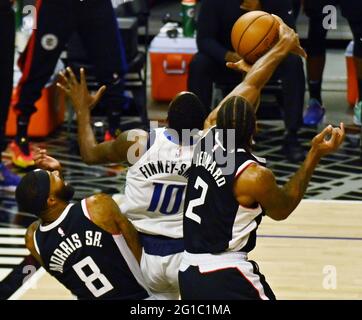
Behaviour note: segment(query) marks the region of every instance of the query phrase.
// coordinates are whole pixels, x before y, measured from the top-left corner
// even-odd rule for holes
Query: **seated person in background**
[[[188,90],[195,93],[206,106],[211,106],[212,82],[224,83],[233,85],[240,82],[240,74],[226,68],[225,62],[238,62],[241,58],[233,51],[231,43],[231,31],[234,24],[239,17],[250,10],[263,10],[279,16],[291,27],[295,29],[295,17],[293,13],[293,0],[228,0],[227,5],[223,2],[218,0],[202,0],[200,11],[198,19],[197,38],[198,52],[191,63],[188,85]],[[292,162],[301,161],[304,157],[304,152],[298,140],[297,134],[302,124],[305,88],[305,80],[302,60],[299,56],[289,55],[281,64],[276,73],[276,77],[280,78],[283,82],[284,110],[284,118],[286,129],[283,147],[284,155]]]
[[[36,215],[40,219],[28,227],[26,235],[26,246],[38,262],[53,276],[75,295],[79,299],[120,299],[135,300],[146,299],[150,297],[142,276],[139,264],[141,259],[142,251],[137,232],[131,223],[121,214],[118,206],[109,196],[101,194],[95,195],[76,203],[70,203],[74,193],[74,189],[64,181],[60,172],[61,167],[58,161],[46,155],[45,150],[38,150],[35,156],[37,166],[45,169],[38,169],[27,174],[23,177],[16,191],[16,200],[20,210]]]
[[[309,93],[310,96],[309,105],[304,116],[304,123],[307,125],[316,125],[322,121],[325,113],[321,93],[323,73],[326,60],[326,38],[328,30],[323,24],[325,17],[331,12],[323,13],[323,8],[328,5],[340,5],[343,16],[347,19],[354,38],[354,50],[353,54],[357,72],[359,94],[359,98],[356,102],[354,110],[354,116],[353,120],[356,125],[361,125],[362,94],[362,1],[334,0],[304,0],[304,7],[306,15],[309,17],[309,29],[307,51],[308,55],[307,66]]]

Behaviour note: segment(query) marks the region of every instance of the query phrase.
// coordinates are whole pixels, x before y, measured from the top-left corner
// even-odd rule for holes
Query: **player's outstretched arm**
[[[122,235],[124,238],[127,244],[139,263],[140,263],[142,253],[142,249],[137,231],[133,225],[121,212],[119,207],[110,196],[103,194],[98,194],[86,199],[86,201],[88,212],[93,223],[94,223],[107,232],[116,235]]]
[[[86,82],[84,69],[80,69],[80,83],[76,78],[72,70],[68,67],[65,73],[60,73],[63,82],[56,84],[70,99],[77,115],[78,131],[78,141],[82,158],[85,163],[90,164],[99,164],[120,162],[124,161],[128,161],[127,157],[128,149],[135,144],[140,144],[139,149],[143,148],[140,146],[147,144],[147,135],[145,131],[141,130],[133,130],[121,134],[113,141],[98,143],[93,132],[91,124],[91,110],[99,101],[107,88],[103,85],[95,95],[90,94]]]
[[[240,204],[247,207],[259,202],[268,216],[275,220],[284,220],[294,211],[302,199],[312,175],[317,165],[322,157],[337,150],[342,143],[345,137],[343,122],[339,127],[335,128],[328,126],[312,140],[312,146],[304,162],[299,169],[287,183],[282,187],[278,186],[274,175],[271,170],[258,165],[253,165],[246,169],[237,179],[235,186],[235,195]]]
[[[218,111],[226,100],[233,96],[241,96],[254,106],[256,111],[259,105],[261,90],[271,78],[275,70],[280,63],[291,51],[306,58],[306,52],[301,48],[298,36],[293,29],[289,28],[278,16],[273,16],[280,22],[279,33],[279,40],[275,46],[267,53],[257,61],[254,65],[250,66],[243,60],[236,63],[227,63],[228,67],[240,72],[247,72],[247,74],[243,81],[227,96],[220,103],[209,115],[205,122],[205,129],[211,126],[215,125]]]

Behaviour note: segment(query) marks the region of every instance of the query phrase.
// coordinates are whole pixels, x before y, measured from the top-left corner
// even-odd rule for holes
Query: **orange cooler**
[[[160,32],[152,41],[150,45],[151,73],[151,90],[153,99],[159,101],[171,101],[177,93],[187,90],[187,82],[189,65],[193,56],[197,51],[196,40],[195,38],[187,38],[183,37],[181,28],[178,28],[178,34],[176,38],[168,38],[166,31],[172,29],[171,24],[166,24],[160,31]]]
[[[64,122],[65,104],[65,95],[57,88],[55,83],[42,90],[41,98],[35,104],[37,111],[31,117],[28,132],[29,136],[34,137],[44,137],[48,135]],[[10,108],[6,128],[6,136],[14,136],[16,133],[16,120],[17,116],[13,107],[16,95],[16,90],[14,88],[12,104]]]

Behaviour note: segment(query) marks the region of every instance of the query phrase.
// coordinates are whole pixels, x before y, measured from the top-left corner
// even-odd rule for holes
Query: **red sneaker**
[[[29,146],[27,142],[24,143],[24,146],[19,146],[16,141],[12,141],[9,146],[10,156],[11,154],[12,162],[17,166],[23,168],[27,168],[35,165],[35,163],[33,159],[33,155],[31,151],[25,149],[29,149]]]

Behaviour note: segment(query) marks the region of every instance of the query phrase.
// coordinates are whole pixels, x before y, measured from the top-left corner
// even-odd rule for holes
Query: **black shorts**
[[[190,266],[184,271],[179,271],[179,280],[181,299],[184,300],[268,300],[275,300],[275,296],[270,287],[267,283],[264,276],[259,271],[257,264],[252,261],[245,262],[250,264],[250,268],[244,268],[233,267],[209,271],[201,273],[199,267],[195,266]]]
[[[362,0],[304,0],[304,8],[306,15],[310,18],[319,18],[325,15],[323,13],[323,8],[328,5],[335,5],[333,6],[339,5],[341,9],[342,14],[346,19],[354,21],[358,20],[362,20]]]

